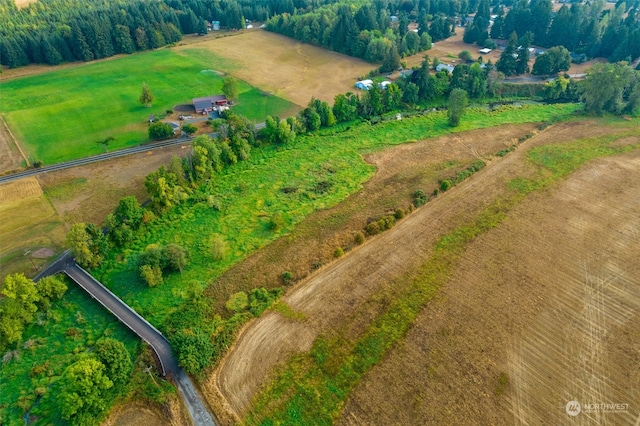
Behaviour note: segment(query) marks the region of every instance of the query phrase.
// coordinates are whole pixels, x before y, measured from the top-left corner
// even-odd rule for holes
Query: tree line
[[[488,47],[493,47],[490,39],[507,39],[515,32],[521,43],[525,37],[529,44],[546,47],[562,46],[574,54],[575,60],[582,61],[595,57],[604,57],[613,62],[623,61],[631,62],[640,56],[640,1],[636,0],[618,2],[613,10],[605,9],[605,0],[597,0],[585,3],[573,2],[569,5],[564,4],[557,12],[553,13],[551,0],[517,0],[506,14],[503,5],[496,6],[493,11],[497,16],[490,28],[489,4],[488,0],[481,0],[476,16],[465,27],[464,41]]]

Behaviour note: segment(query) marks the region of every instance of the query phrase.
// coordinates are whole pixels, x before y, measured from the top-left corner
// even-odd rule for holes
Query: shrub
[[[445,179],[440,182],[440,190],[444,192],[451,188],[451,186],[452,186],[450,181]]]
[[[401,208],[397,208],[394,214],[395,219],[399,220],[405,217],[405,211]]]
[[[344,255],[344,251],[342,247],[339,247],[335,249],[334,253],[334,257],[337,258],[342,257]]]
[[[370,223],[365,227],[365,229],[366,233],[371,236],[374,235],[378,234],[380,231],[379,224],[375,221]]]
[[[428,197],[420,188],[413,193],[413,204],[415,207],[419,207],[425,204],[428,201]]]
[[[212,195],[208,195],[207,198],[207,202],[208,206],[214,210],[219,211],[221,210],[222,205],[221,201],[214,196]]]
[[[464,61],[467,62],[471,61],[472,57],[470,52],[468,50],[464,50],[458,53],[458,58],[459,58]]]
[[[148,131],[148,135],[150,139],[163,139],[172,137],[175,133],[169,124],[161,122],[154,122],[149,125]]]
[[[224,237],[218,234],[213,234],[210,238],[209,245],[211,254],[214,260],[219,261],[223,259],[226,255],[228,250],[228,245]]]
[[[275,212],[271,217],[269,223],[269,229],[273,231],[276,231],[282,228],[284,224],[284,220],[281,213],[279,212]]]
[[[182,131],[186,133],[186,134],[190,136],[196,133],[198,129],[197,128],[195,125],[191,124],[184,124],[182,127]]]
[[[154,287],[159,285],[163,283],[162,270],[157,266],[152,266],[148,264],[145,264],[140,267],[140,274],[143,279],[148,285],[150,287]]]
[[[294,276],[292,272],[288,271],[285,271],[281,276],[282,280],[286,286],[292,282]]]
[[[249,302],[248,297],[246,293],[241,291],[242,292],[235,293],[230,296],[228,300],[225,304],[225,308],[229,311],[233,313],[238,313],[244,311],[248,306]]]
[[[363,232],[357,232],[354,238],[354,243],[357,245],[363,244],[365,240],[365,236]]]

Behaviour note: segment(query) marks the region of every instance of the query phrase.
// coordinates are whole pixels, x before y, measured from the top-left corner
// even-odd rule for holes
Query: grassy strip
[[[109,151],[137,145],[147,140],[147,120],[150,114],[164,115],[165,111],[181,104],[190,104],[193,97],[206,96],[221,93],[222,77],[214,70],[216,63],[212,58],[183,54],[173,50],[162,49],[81,65],[71,68],[2,82],[0,112],[19,140],[23,141],[28,156],[50,164],[102,153],[104,148],[96,143],[111,136],[116,139],[109,144]],[[263,121],[266,115],[279,115],[291,112],[294,105],[283,99],[267,94],[241,81],[239,87],[239,98],[233,111],[257,122]],[[143,82],[147,83],[155,97],[152,108],[146,108],[138,102]]]
[[[338,418],[350,393],[368,371],[382,360],[383,356],[404,336],[426,303],[433,298],[440,286],[449,280],[454,271],[457,260],[464,252],[466,245],[476,237],[499,225],[506,217],[508,212],[531,192],[547,188],[559,180],[567,176],[583,164],[593,159],[621,153],[640,148],[639,144],[613,148],[610,143],[628,136],[638,136],[637,130],[606,137],[584,139],[560,145],[551,145],[533,148],[528,154],[529,161],[538,168],[537,177],[524,183],[522,178],[516,178],[508,186],[507,196],[496,200],[473,220],[444,236],[436,243],[432,257],[422,266],[416,279],[409,283],[405,282],[405,290],[394,300],[386,311],[375,320],[361,338],[354,342],[346,341],[340,336],[328,338],[323,336],[316,340],[310,352],[295,356],[283,369],[265,391],[257,397],[253,411],[245,421],[250,425],[271,425],[275,424],[302,425],[330,425]]]

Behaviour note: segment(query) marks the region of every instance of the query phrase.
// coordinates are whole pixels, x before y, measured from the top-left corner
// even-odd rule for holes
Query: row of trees
[[[554,15],[551,0],[518,0],[506,15],[502,5],[496,9],[497,16],[489,32],[488,9],[488,0],[481,0],[478,12],[472,23],[468,24],[465,29],[464,42],[484,45],[488,38],[499,39],[508,38],[514,31],[520,39],[531,33],[529,43],[545,47],[562,46],[577,54],[583,54],[587,57],[606,57],[612,62],[624,60],[631,62],[640,55],[640,3],[636,0],[629,2],[618,2],[614,10],[604,10],[605,0],[598,0],[584,3],[574,2],[569,6],[565,4]]]

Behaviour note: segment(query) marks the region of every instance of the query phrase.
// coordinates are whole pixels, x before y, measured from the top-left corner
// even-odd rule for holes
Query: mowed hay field
[[[204,37],[202,42],[196,42],[178,47],[177,51],[209,52],[228,61],[221,61],[220,69],[229,72],[255,86],[302,106],[306,106],[312,97],[332,103],[337,94],[355,90],[354,85],[359,76],[363,76],[378,66],[371,63],[297,41],[287,37],[257,29],[243,32],[233,36],[213,39]]]
[[[630,424],[639,414],[637,355],[633,348],[639,337],[640,275],[638,235],[640,199],[638,182],[640,136],[635,123],[583,121],[555,125],[530,139],[504,158],[494,158],[484,170],[415,212],[399,224],[301,282],[282,299],[296,315],[272,311],[247,327],[211,382],[240,417],[251,412],[250,425],[266,418],[287,422],[292,416],[325,415],[335,398],[339,424],[467,424],[471,418],[481,424],[562,424],[569,420],[564,407],[571,399],[587,404],[630,403],[626,414],[583,413],[582,421]],[[410,296],[415,287],[424,306],[408,324],[407,334],[395,341],[384,341],[388,352],[359,381],[349,382],[351,364],[363,356],[357,345],[378,340],[366,340],[396,302]],[[391,316],[392,322],[408,320],[402,309]],[[287,366],[276,376],[271,368],[284,362]],[[293,364],[286,364],[293,353],[299,353]],[[258,388],[268,392],[255,400]],[[351,397],[343,400],[345,385]],[[443,279],[436,283],[429,281],[435,276]]]
[[[31,260],[38,266],[48,263],[47,258],[39,258],[37,251],[44,248],[56,251],[61,251],[61,245],[64,240],[65,230],[63,222],[51,204],[44,195],[37,179],[32,177],[0,185],[0,280],[4,280],[5,275],[21,271],[27,275],[36,275]],[[32,252],[25,255],[26,250]]]

